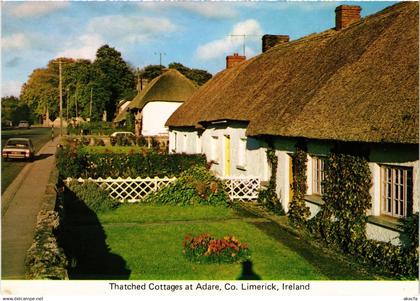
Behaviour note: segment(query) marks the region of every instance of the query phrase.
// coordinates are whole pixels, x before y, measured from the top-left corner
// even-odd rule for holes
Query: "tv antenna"
[[[242,37],[243,39],[243,56],[247,55],[246,54],[245,51],[246,53],[246,38],[249,37],[260,37],[263,35],[246,34],[231,34],[229,35],[231,38],[236,37]]]

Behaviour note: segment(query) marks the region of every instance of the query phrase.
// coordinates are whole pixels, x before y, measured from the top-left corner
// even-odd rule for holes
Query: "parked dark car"
[[[31,140],[27,138],[10,138],[6,143],[2,151],[2,156],[5,161],[12,159],[25,159],[31,161],[33,160],[35,155],[35,151]]]

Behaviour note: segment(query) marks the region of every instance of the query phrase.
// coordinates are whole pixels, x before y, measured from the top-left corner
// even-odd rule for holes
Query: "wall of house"
[[[193,128],[171,128],[169,135],[169,149],[171,153],[185,153],[189,154],[202,153],[206,155],[208,162],[213,161],[211,169],[219,175],[224,176],[230,174],[230,176],[257,177],[264,181],[269,180],[269,168],[266,156],[267,145],[264,141],[245,136],[246,124],[238,122],[226,122],[209,125],[202,133]],[[225,162],[226,158],[226,140],[228,136],[230,140],[230,168],[228,172]]]
[[[142,111],[142,136],[149,136],[166,135],[169,131],[165,124],[168,119],[172,114],[183,102],[173,102],[153,101],[155,102],[150,102],[145,105]]]
[[[264,181],[268,181],[270,173],[266,155],[267,144],[264,141],[250,137],[246,137],[245,133],[247,124],[238,122],[225,122],[223,123],[213,124],[208,126],[202,135],[202,151],[207,157],[207,161],[215,161],[212,165],[211,169],[221,176],[226,176],[230,174],[230,176],[257,177]],[[231,160],[229,172],[225,163],[226,157],[226,152],[227,136],[230,140],[230,156]]]
[[[169,134],[169,153],[176,153],[197,154],[202,153],[201,144],[201,136],[195,128],[191,127],[187,127],[183,128],[170,129]]]
[[[368,222],[366,226],[366,235],[368,239],[372,239],[386,242],[390,242],[394,245],[400,245],[401,243],[400,238],[400,234],[398,231],[394,231]]]
[[[418,150],[417,146],[398,145],[371,144],[365,146],[369,153],[369,165],[372,176],[372,185],[370,192],[372,199],[372,208],[366,214],[381,218],[381,165],[387,165],[411,167],[413,172],[413,212],[419,212],[419,166]],[[277,192],[284,208],[287,211],[293,193],[290,188],[292,181],[291,166],[292,168],[291,155],[295,150],[297,139],[285,138],[275,138],[274,145],[279,163],[277,173]],[[334,146],[332,142],[312,140],[314,141],[308,141],[306,145],[308,154],[307,169],[307,199],[306,204],[309,208],[311,213],[310,219],[317,214],[321,208],[319,203],[322,203],[322,197],[318,195],[313,195],[313,157],[327,157],[330,153]],[[386,227],[381,226],[380,224],[368,223],[367,229],[367,234],[369,238],[385,241],[390,241],[395,244],[399,244],[399,232]]]

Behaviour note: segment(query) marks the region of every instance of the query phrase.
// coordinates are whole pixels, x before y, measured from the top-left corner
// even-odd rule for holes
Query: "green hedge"
[[[199,204],[204,205],[213,205],[228,206],[230,202],[228,197],[225,191],[223,183],[207,170],[206,167],[200,166],[195,166],[182,173],[175,182],[162,189],[155,193],[149,195],[144,201],[158,204],[181,205],[195,205]]]
[[[107,192],[98,187],[98,185],[93,182],[87,181],[81,184],[76,181],[72,181],[68,186],[70,190],[74,192],[76,196],[86,204],[90,209],[96,213],[109,211],[117,208],[120,203],[111,198]]]
[[[107,135],[111,134],[116,131],[128,130],[125,128],[115,128],[112,123],[113,122],[108,122],[101,121],[97,122],[86,122],[79,125],[73,128],[70,124],[67,130],[68,134],[79,135],[83,132],[83,134],[96,135]]]
[[[124,155],[111,153],[109,154],[89,153],[85,151],[83,147],[70,145],[61,148],[57,151],[56,158],[56,164],[61,177],[65,178],[69,177],[76,178],[80,177],[85,178],[91,177],[96,178],[100,177],[105,178],[109,177],[114,178],[120,177],[124,178],[131,177],[171,177],[178,176],[184,171],[195,165],[206,166],[206,157],[202,155],[168,154],[161,154],[153,152],[142,154],[130,154]]]

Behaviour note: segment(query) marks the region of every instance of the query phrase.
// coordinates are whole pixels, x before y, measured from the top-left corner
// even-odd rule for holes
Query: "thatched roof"
[[[197,87],[192,81],[188,79],[178,71],[174,69],[169,69],[162,74],[151,81],[144,90],[140,91],[130,104],[128,109],[141,109],[149,102],[153,101],[184,102],[188,98],[196,91]]]
[[[351,141],[418,143],[418,112],[419,108],[418,87],[419,70],[418,51],[418,2],[396,4],[374,15],[367,17],[340,31],[331,29],[319,34],[314,34],[292,42],[276,46],[264,53],[218,74],[201,88],[170,117],[166,124],[170,126],[194,126],[217,120],[234,120],[249,121],[247,136],[270,135]]]
[[[122,111],[118,113],[116,117],[113,121],[114,123],[118,123],[123,121],[126,120],[126,116],[127,112],[126,110],[122,110]]]

